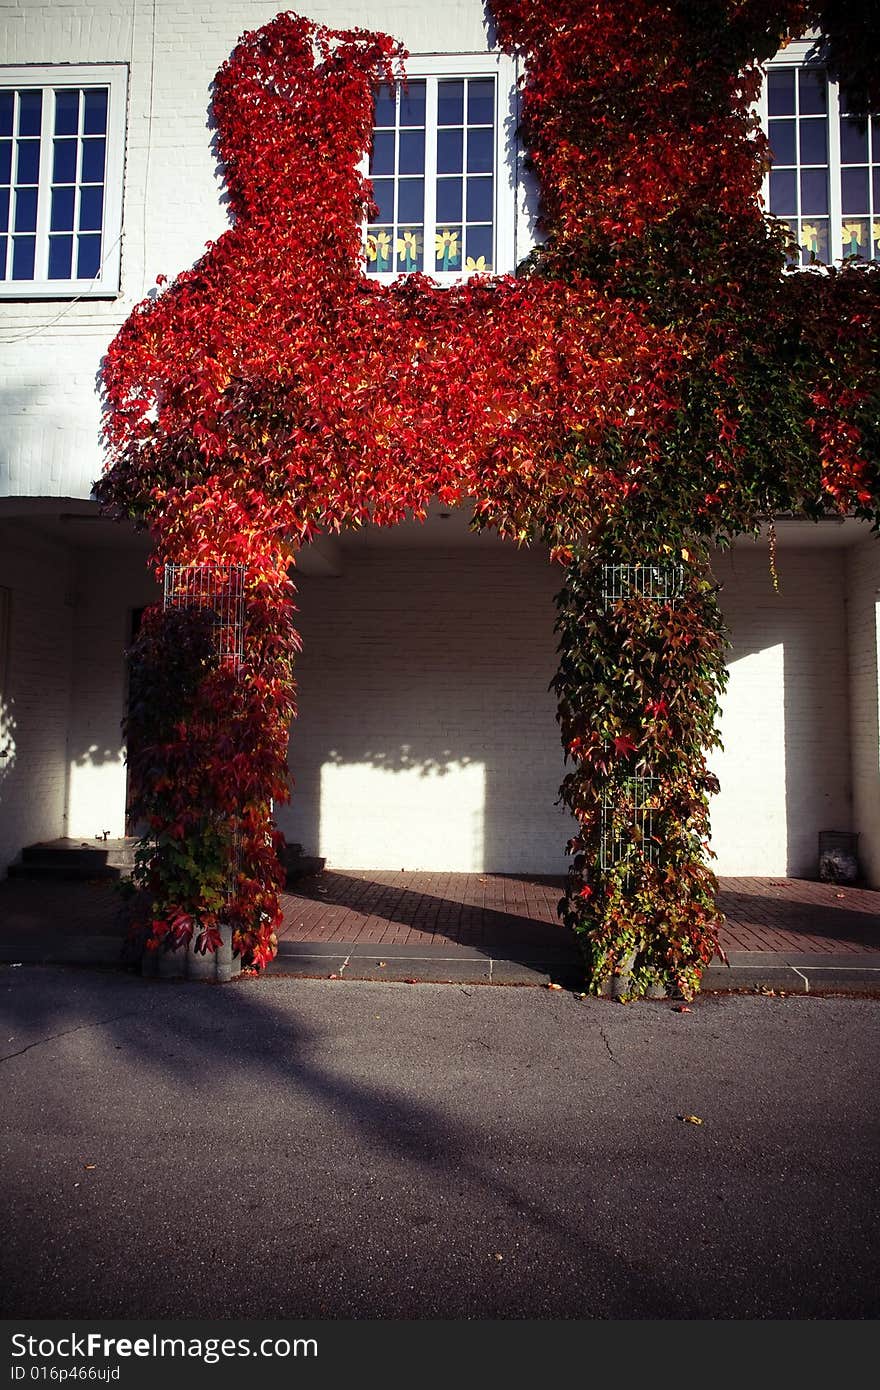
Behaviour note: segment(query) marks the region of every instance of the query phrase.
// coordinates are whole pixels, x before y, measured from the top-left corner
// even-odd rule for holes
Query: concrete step
[[[8,868],[8,878],[17,879],[52,881],[86,881],[98,879],[110,880],[120,879],[122,871],[119,867],[103,863],[81,862],[41,862],[32,860],[26,863],[13,863]]]
[[[130,870],[134,864],[134,857],[137,841],[134,837],[79,840],[69,838],[60,838],[50,841],[37,843],[24,847],[21,853],[22,865],[31,864],[104,865],[121,870]]]

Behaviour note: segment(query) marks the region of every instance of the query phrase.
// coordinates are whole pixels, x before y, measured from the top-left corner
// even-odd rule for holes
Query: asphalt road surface
[[[703,997],[685,1014],[666,1001],[624,1007],[547,990],[265,979],[214,988],[55,968],[0,968],[3,1110],[0,1167],[5,1233],[0,1249],[1,1312],[5,1317],[427,1318],[869,1318],[880,1313],[877,1062],[880,1003],[869,999]]]

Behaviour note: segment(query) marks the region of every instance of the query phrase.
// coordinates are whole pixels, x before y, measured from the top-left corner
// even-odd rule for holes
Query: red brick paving
[[[284,920],[278,936],[286,940],[396,945],[455,943],[483,947],[562,945],[566,937],[555,913],[564,880],[542,876],[364,871],[328,871],[305,880],[283,895]],[[880,892],[795,879],[722,878],[720,904],[727,917],[720,939],[725,951],[765,951],[857,954],[880,949]]]

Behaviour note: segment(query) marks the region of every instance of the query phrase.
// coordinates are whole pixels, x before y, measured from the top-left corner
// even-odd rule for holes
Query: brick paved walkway
[[[468,946],[502,948],[561,946],[567,937],[555,914],[563,880],[553,877],[365,871],[330,871],[304,880],[283,896],[284,920],[278,937],[289,942],[297,941],[395,945],[436,945],[445,941]],[[721,906],[727,917],[720,941],[726,951],[842,953],[855,954],[880,950],[880,892],[791,879],[729,878],[721,880]]]

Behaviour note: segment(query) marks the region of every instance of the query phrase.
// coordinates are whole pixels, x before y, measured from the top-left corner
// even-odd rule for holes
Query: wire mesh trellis
[[[239,670],[244,658],[244,587],[245,567],[240,564],[211,564],[183,565],[169,562],[164,569],[164,610],[195,610],[210,615],[210,623],[220,664]],[[227,903],[236,897],[243,856],[240,831],[234,830],[231,836],[225,894]]]
[[[660,779],[650,775],[635,775],[626,778],[616,795],[604,792],[601,811],[600,867],[604,872],[623,862],[632,862],[634,846],[640,860],[649,864],[655,863],[659,846],[654,836],[654,817],[656,809],[656,792]],[[631,875],[628,870],[625,882],[629,885]]]
[[[682,595],[684,584],[684,567],[680,564],[602,564],[602,600],[606,607],[633,595],[645,596],[673,606]]]
[[[164,568],[164,609],[196,609],[210,614],[220,662],[238,668],[244,660],[244,566],[239,564],[210,564],[184,565],[169,562]]]

